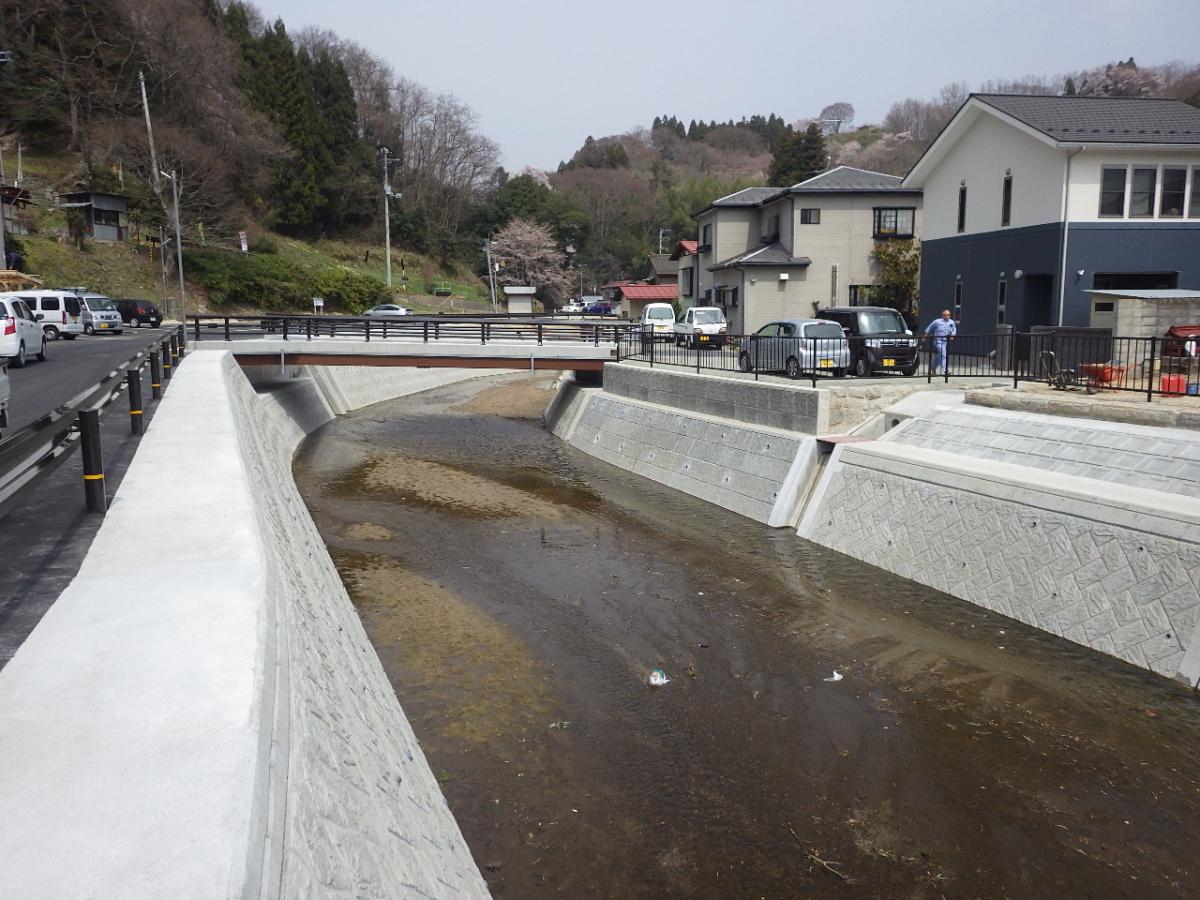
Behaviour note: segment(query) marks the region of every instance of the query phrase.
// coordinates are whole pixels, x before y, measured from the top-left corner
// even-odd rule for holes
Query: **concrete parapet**
[[[291,478],[290,457],[308,429],[329,419],[331,404],[315,382],[282,383],[257,394],[227,352],[199,349],[182,361],[79,573],[0,675],[0,789],[6,815],[0,821],[0,884],[13,897],[306,897],[487,896],[488,892]],[[441,369],[443,383],[479,375]]]

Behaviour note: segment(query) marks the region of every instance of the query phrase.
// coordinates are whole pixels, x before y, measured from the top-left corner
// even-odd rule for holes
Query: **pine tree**
[[[790,131],[778,139],[768,175],[769,182],[773,185],[788,186],[808,179],[824,170],[826,166],[826,152],[824,138],[818,126],[814,123],[809,125],[803,132]]]

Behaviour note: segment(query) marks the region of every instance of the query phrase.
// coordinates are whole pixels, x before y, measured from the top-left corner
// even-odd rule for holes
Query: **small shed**
[[[29,191],[19,187],[8,185],[0,185],[0,211],[3,215],[4,231],[11,234],[29,234],[29,218],[22,211],[31,203],[31,195]]]
[[[85,236],[93,240],[115,242],[128,240],[129,234],[128,217],[128,199],[122,196],[100,192],[80,191],[61,195],[60,208],[82,210],[84,214],[84,228]]]
[[[527,286],[507,286],[503,288],[505,296],[508,314],[533,314],[533,301],[536,288]]]
[[[1137,338],[1162,337],[1171,326],[1200,324],[1200,290],[1174,289],[1091,290],[1091,327],[1111,329],[1113,336]]]

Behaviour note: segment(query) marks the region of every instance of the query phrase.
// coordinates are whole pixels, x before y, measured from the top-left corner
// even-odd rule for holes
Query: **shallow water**
[[[562,444],[543,429],[538,418],[551,396],[545,376],[504,376],[478,380],[375,406],[331,423],[305,441],[294,466],[298,483],[492,892],[501,897],[1094,896],[1194,895],[1200,888],[1195,849],[1200,830],[1200,710],[1191,691],[608,466]],[[646,684],[655,666],[671,680],[657,689]]]

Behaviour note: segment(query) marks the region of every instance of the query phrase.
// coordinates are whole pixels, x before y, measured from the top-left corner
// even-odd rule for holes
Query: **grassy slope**
[[[162,277],[158,257],[150,245],[87,243],[81,252],[66,240],[66,214],[56,208],[52,190],[68,188],[79,162],[73,156],[26,157],[24,164],[25,186],[33,192],[35,207],[31,208],[37,233],[18,237],[25,254],[27,271],[42,278],[47,287],[82,286],[116,297],[162,298]],[[410,252],[393,249],[393,284],[397,299],[422,312],[482,309],[488,300],[487,287],[462,264],[444,273],[435,260]],[[269,233],[264,235],[284,258],[308,268],[336,265],[385,281],[385,260],[382,246],[365,241],[302,241]],[[190,310],[208,311],[208,296],[202,287],[189,279],[187,285]],[[178,297],[178,278],[173,259],[167,260],[167,296]],[[453,298],[439,298],[426,291],[435,282],[450,281]],[[411,293],[404,294],[399,263],[403,256]]]

